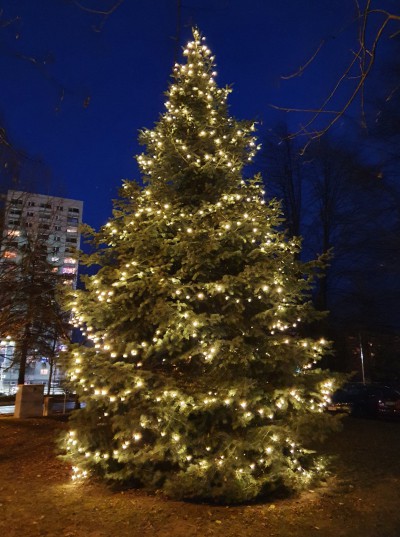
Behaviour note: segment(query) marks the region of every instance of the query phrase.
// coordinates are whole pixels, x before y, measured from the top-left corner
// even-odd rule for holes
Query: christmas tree
[[[316,367],[328,346],[327,342],[306,337],[304,327],[318,317],[309,299],[315,265],[299,262],[300,240],[285,237],[279,205],[276,201],[266,202],[261,179],[244,180],[242,167],[251,160],[257,150],[253,123],[238,121],[229,116],[226,102],[230,88],[220,88],[215,84],[214,59],[197,29],[193,31],[193,39],[184,51],[187,63],[175,66],[164,113],[152,130],[144,130],[140,137],[147,151],[138,157],[145,187],[126,180],[111,220],[97,233],[93,232],[97,250],[88,261],[102,265],[95,276],[86,278],[86,290],[76,292],[73,304],[75,319],[89,342],[71,349],[70,377],[84,406],[71,418],[72,428],[66,441],[68,455],[74,462],[74,479],[94,471],[111,480],[119,480],[151,490],[161,489],[172,498],[199,498],[228,503],[247,501],[278,489],[297,490],[309,485],[322,471],[322,464],[303,444],[327,430],[329,418],[324,411],[333,384],[330,375]]]

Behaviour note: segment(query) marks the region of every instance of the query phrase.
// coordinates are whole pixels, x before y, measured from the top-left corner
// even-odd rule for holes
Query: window
[[[28,201],[28,207],[33,207],[35,206],[35,202],[31,201]]]
[[[68,226],[70,227],[67,227],[67,233],[77,233],[78,230],[77,227],[73,226],[75,227]]]
[[[74,224],[74,223],[78,224],[79,222],[79,221],[78,217],[73,217],[69,216],[67,220],[68,224]]]
[[[75,238],[68,238],[67,237],[66,242],[72,244],[77,244],[77,239]]]
[[[68,210],[69,213],[78,213],[79,215],[80,211],[79,208],[75,207],[69,207]]]
[[[28,217],[33,217],[34,216],[34,212],[30,211],[28,211],[27,214]]]
[[[51,258],[51,262],[57,262],[61,259],[60,258],[56,256],[52,256]]]
[[[59,236],[54,236],[54,241],[56,242],[60,242],[61,241],[61,237]]]
[[[52,253],[56,254],[57,253],[60,251],[60,247],[56,246],[58,247],[53,247],[52,249]]]
[[[21,215],[22,211],[22,209],[14,209],[16,208],[12,209],[11,208],[10,213],[12,215]]]
[[[50,229],[50,225],[48,224],[43,224],[43,223],[39,225],[39,228],[42,229],[48,230]]]
[[[15,259],[17,257],[17,253],[15,251],[7,250],[3,254],[5,258],[10,259]]]
[[[14,205],[22,205],[22,203],[23,203],[21,199],[13,198],[11,200],[11,204]]]
[[[12,237],[16,237],[20,236],[20,230],[10,229],[8,230],[7,231],[7,236]]]
[[[62,206],[58,206],[55,208],[59,211],[63,211],[64,207]]]
[[[61,231],[61,226],[57,225],[55,227],[54,225],[54,229],[57,231]]]
[[[21,220],[9,219],[8,222],[9,225],[14,225],[19,226],[21,222],[19,221]]]
[[[50,209],[52,208],[51,204],[47,203],[40,203],[40,207],[46,209]]]
[[[75,274],[76,272],[76,268],[72,267],[63,267],[62,270],[62,274]]]
[[[66,257],[64,260],[64,264],[76,264],[77,260],[74,258],[70,257]]]

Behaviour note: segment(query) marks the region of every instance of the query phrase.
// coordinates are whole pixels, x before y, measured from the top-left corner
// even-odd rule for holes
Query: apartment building
[[[80,234],[79,227],[82,221],[83,202],[78,200],[25,192],[14,190],[9,190],[5,200],[3,216],[3,235],[0,247],[3,258],[12,259],[18,262],[22,245],[29,239],[39,240],[47,255],[47,260],[54,266],[54,270],[64,277],[62,281],[67,285],[76,288],[78,273],[78,266],[77,251],[80,246]],[[18,369],[8,367],[11,362],[15,343],[6,338],[0,341],[0,392],[11,393],[15,389]],[[48,382],[50,369],[45,356],[40,360],[32,361],[27,369],[26,378],[27,383],[40,383],[44,384]],[[53,372],[53,378],[57,378],[57,372]]]
[[[4,216],[4,232],[5,238],[2,249],[6,248],[5,257],[18,257],[18,249],[24,241],[27,233],[37,238],[47,246],[48,259],[59,271],[66,276],[65,282],[75,287],[77,282],[77,259],[74,253],[80,247],[80,236],[79,227],[82,222],[83,201],[56,197],[32,193],[9,190],[6,198]]]

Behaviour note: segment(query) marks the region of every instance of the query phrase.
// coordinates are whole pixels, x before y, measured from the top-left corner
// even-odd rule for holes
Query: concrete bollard
[[[18,385],[18,389],[16,395],[15,408],[14,417],[19,418],[38,417],[43,415],[43,399],[44,385]]]
[[[43,415],[44,416],[48,416],[52,415],[53,411],[53,408],[54,398],[49,396],[45,396],[44,398]]]

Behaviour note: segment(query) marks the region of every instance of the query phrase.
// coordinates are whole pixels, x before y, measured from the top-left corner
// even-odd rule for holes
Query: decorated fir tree
[[[141,140],[147,149],[138,159],[146,187],[126,180],[112,218],[94,237],[98,250],[89,260],[102,266],[96,275],[86,279],[86,290],[77,292],[73,307],[75,318],[89,342],[71,349],[70,376],[85,407],[74,414],[66,444],[77,478],[94,471],[108,479],[125,481],[151,490],[160,489],[174,498],[198,498],[226,502],[247,501],[281,488],[294,491],[310,484],[323,469],[313,453],[304,448],[304,443],[326,431],[328,418],[324,411],[333,382],[317,365],[328,344],[305,336],[304,327],[317,318],[309,297],[315,265],[299,262],[299,240],[285,237],[278,202],[265,202],[261,179],[244,180],[242,170],[257,151],[253,123],[238,121],[229,116],[226,101],[230,90],[215,85],[214,58],[196,29],[185,51],[186,65],[175,65],[165,112],[152,130],[142,131]]]

